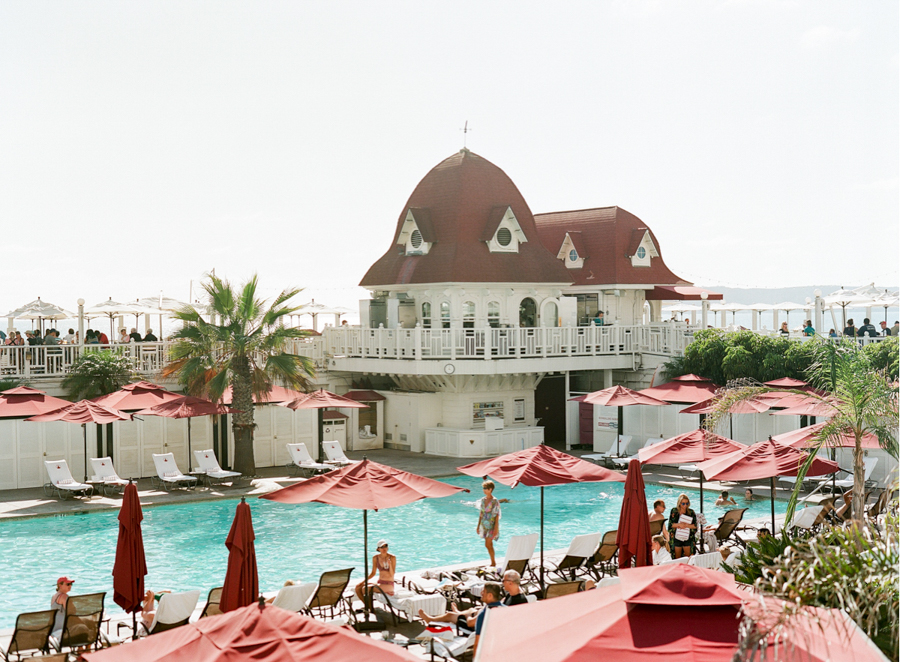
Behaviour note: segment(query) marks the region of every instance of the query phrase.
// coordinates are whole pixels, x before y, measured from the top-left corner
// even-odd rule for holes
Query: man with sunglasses
[[[54,636],[61,636],[65,618],[68,595],[72,588],[74,580],[64,576],[57,579],[56,591],[51,599],[51,609],[56,611],[53,632]]]

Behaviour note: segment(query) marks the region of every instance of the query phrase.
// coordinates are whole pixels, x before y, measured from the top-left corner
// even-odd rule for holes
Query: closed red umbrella
[[[136,485],[130,481],[125,489],[118,519],[119,523],[119,531],[114,566],[112,571],[114,591],[113,599],[124,611],[132,613],[134,638],[137,636],[136,613],[141,607],[144,593],[144,578],[147,573],[141,526],[143,516]]]
[[[72,403],[65,400],[48,395],[44,392],[27,386],[20,386],[0,392],[0,418],[22,418],[42,414],[67,406]]]
[[[629,464],[628,473],[625,482],[623,503],[621,508],[616,540],[618,547],[618,558],[619,568],[630,568],[632,557],[637,567],[652,565],[651,539],[645,490],[640,461],[634,458]]]
[[[82,655],[89,662],[232,662],[243,661],[264,662],[331,662],[337,660],[358,660],[368,662],[417,662],[418,658],[399,646],[359,635],[351,630],[326,624],[300,614],[269,605],[256,603],[224,614],[207,618],[130,643]]]
[[[617,406],[617,456],[621,455],[619,444],[624,431],[624,420],[623,407],[636,405],[665,406],[669,403],[646,394],[618,385],[613,387],[570,399],[571,400],[601,406]]]
[[[642,390],[638,392],[671,403],[692,404],[704,401],[714,396],[719,388],[713,382],[707,379],[693,374],[689,374],[674,379],[666,384]]]
[[[249,605],[258,599],[258,575],[254,541],[255,539],[250,508],[243,496],[237,507],[235,517],[225,544],[229,551],[228,563],[220,603],[220,609],[225,612]]]
[[[94,398],[93,402],[115,409],[127,411],[146,409],[167,402],[181,398],[181,395],[164,389],[160,386],[146,381],[140,381],[126,385],[112,393]]]
[[[671,662],[730,662],[736,651],[739,638],[739,610],[746,596],[736,586],[733,575],[683,564],[621,569],[619,584],[508,609],[490,609],[479,645],[478,658],[486,662],[595,662],[600,659],[621,662],[645,662],[650,659]]]
[[[468,490],[417,475],[365,459],[346,467],[317,476],[265,495],[261,498],[283,503],[299,503],[318,502],[348,508],[362,509],[364,528],[364,552],[363,577],[367,575],[368,565],[367,534],[367,510],[377,510],[401,506],[425,498],[440,498]],[[368,618],[368,601],[366,601],[366,618]]]
[[[301,409],[318,409],[318,461],[322,463],[323,457],[322,443],[323,439],[323,410],[331,408],[369,408],[366,404],[355,400],[337,395],[323,389],[320,389],[308,394],[304,394],[300,397],[290,401],[275,403],[294,410]]]
[[[132,415],[95,403],[89,400],[83,400],[75,403],[70,403],[65,406],[46,413],[30,417],[24,420],[33,422],[64,421],[82,424],[83,430],[84,456],[84,481],[87,481],[87,470],[88,458],[86,436],[86,423],[104,424],[122,420],[132,420]]]
[[[544,444],[457,468],[462,473],[473,476],[480,477],[487,475],[499,482],[514,488],[519,484],[541,487],[541,583],[543,587],[544,512],[544,487],[548,486],[582,482],[624,481],[624,477],[618,473],[564,453]]]

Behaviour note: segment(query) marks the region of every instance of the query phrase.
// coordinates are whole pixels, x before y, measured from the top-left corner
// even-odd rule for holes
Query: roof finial
[[[464,133],[464,143],[463,152],[467,152],[466,140],[467,138],[467,133],[473,131],[473,129],[469,129],[468,126],[468,121],[466,120],[463,128],[459,129]]]

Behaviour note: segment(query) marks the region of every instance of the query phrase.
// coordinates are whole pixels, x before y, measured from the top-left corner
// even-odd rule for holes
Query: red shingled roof
[[[585,260],[582,268],[569,270],[577,285],[652,284],[689,285],[690,283],[673,274],[662,260],[659,242],[643,221],[620,207],[607,207],[591,209],[538,214],[534,216],[540,239],[544,246],[556,256],[567,234],[580,233],[586,252],[576,249]],[[630,258],[643,236],[648,231],[661,257],[652,258],[650,267],[633,267]]]
[[[549,252],[539,238],[532,213],[512,180],[500,168],[466,149],[437,164],[417,186],[401,212],[392,244],[384,255],[371,267],[360,283],[364,288],[409,283],[415,284],[457,282],[498,283],[554,283],[564,285],[571,283],[572,275],[555,256],[559,246]],[[407,256],[395,244],[410,207],[418,222],[420,209],[427,209],[434,241],[427,255]],[[507,207],[511,208],[528,241],[519,245],[518,253],[491,253],[482,237],[492,223],[495,229]],[[497,208],[503,209],[497,217]]]

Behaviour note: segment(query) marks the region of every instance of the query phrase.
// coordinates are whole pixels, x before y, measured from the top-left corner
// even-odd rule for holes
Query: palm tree
[[[836,342],[817,342],[813,347],[814,361],[807,371],[807,382],[826,394],[795,392],[801,395],[820,400],[834,408],[834,414],[813,440],[807,461],[801,469],[787,509],[786,521],[790,521],[798,499],[802,480],[818,450],[825,446],[838,446],[842,435],[851,435],[856,443],[852,448],[854,481],[852,493],[852,517],[860,520],[864,511],[865,492],[864,477],[864,450],[861,445],[862,439],[869,434],[877,436],[881,447],[897,459],[898,392],[892,384],[887,370],[876,367],[872,360],[872,354],[863,350],[855,340],[844,340]],[[742,385],[736,385],[719,397],[715,411],[708,418],[706,424],[709,430],[715,430],[734,404],[738,402],[776,389]]]
[[[130,382],[136,375],[134,362],[131,358],[108,350],[86,350],[75,360],[69,372],[63,380],[61,386],[73,401],[95,398],[114,392]]]
[[[257,299],[257,275],[252,277],[237,290],[226,280],[209,273],[202,285],[208,296],[208,314],[212,320],[208,323],[195,307],[187,306],[172,315],[184,323],[184,327],[173,336],[176,341],[170,351],[169,361],[163,369],[163,376],[176,375],[191,395],[207,397],[218,402],[228,386],[232,386],[232,406],[239,412],[233,415],[235,458],[234,469],[245,475],[254,475],[256,471],[253,448],[254,413],[253,396],[265,394],[276,381],[288,387],[306,391],[312,386],[308,378],[314,374],[314,365],[310,359],[285,352],[286,346],[291,340],[307,336],[308,332],[285,327],[282,320],[299,309],[288,305],[299,289],[284,289],[266,309],[267,301]]]

